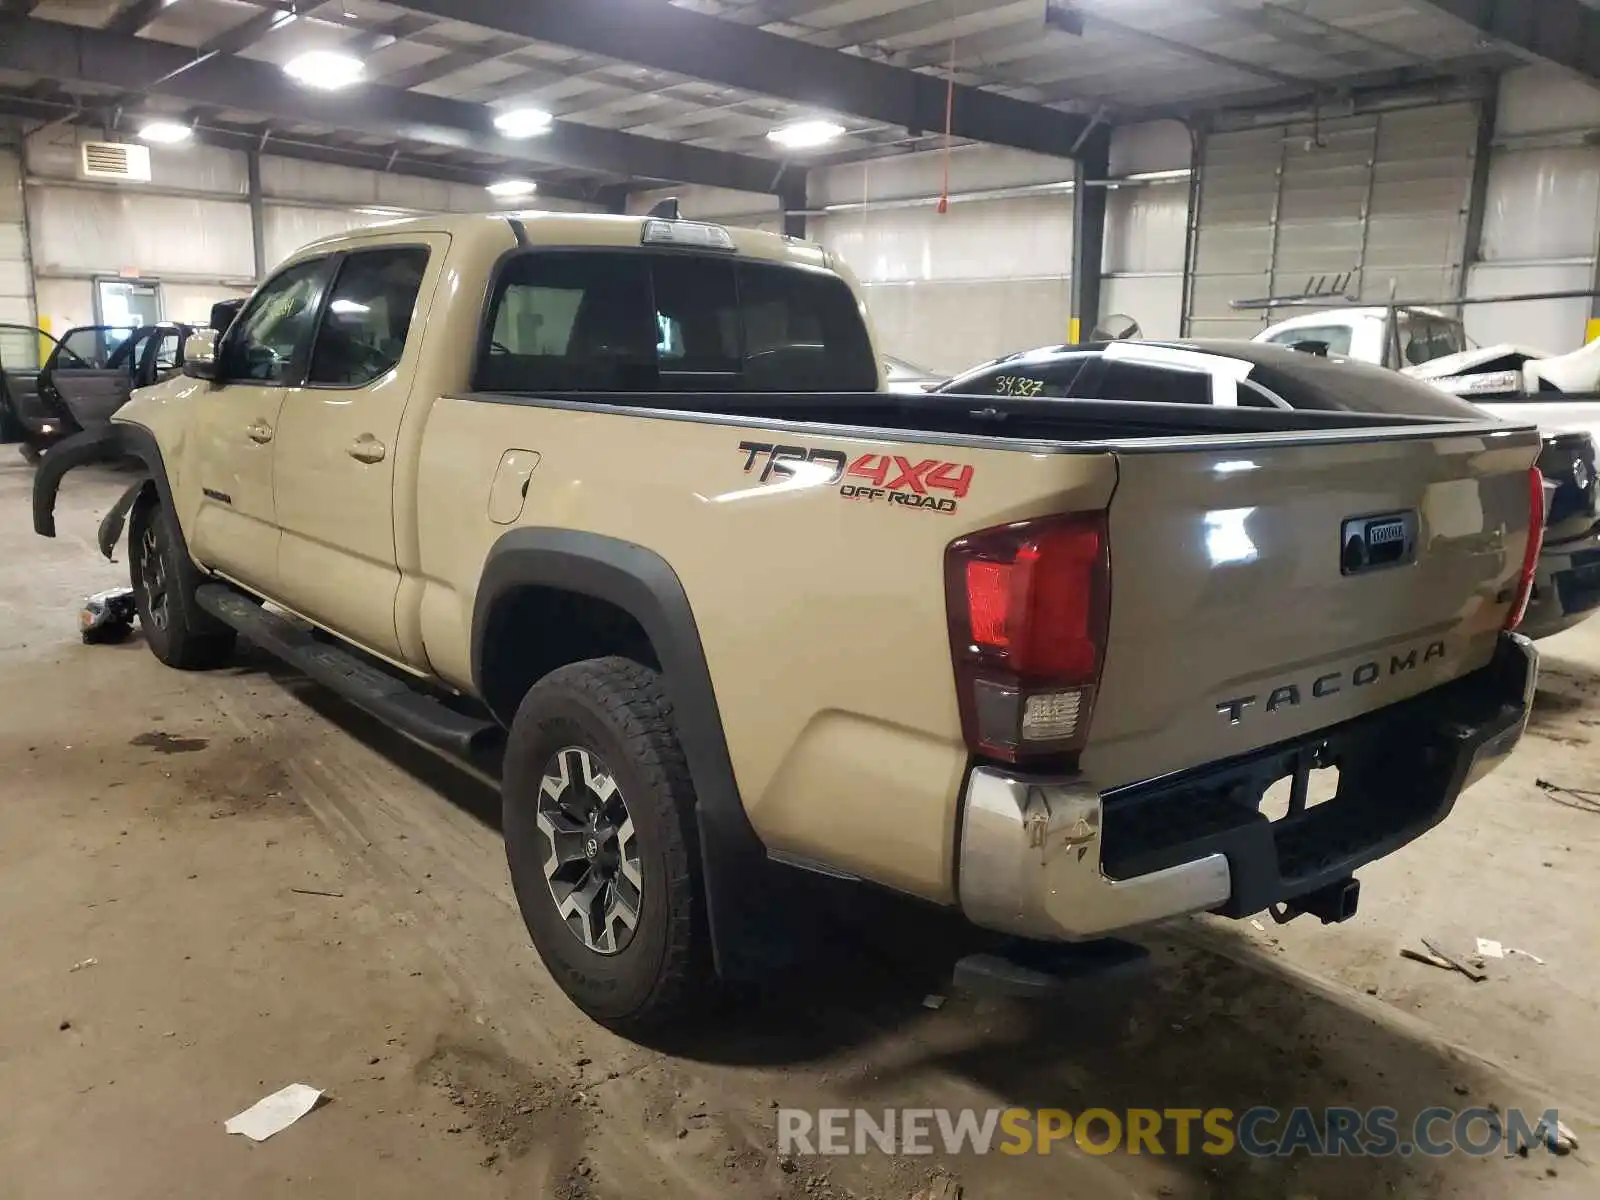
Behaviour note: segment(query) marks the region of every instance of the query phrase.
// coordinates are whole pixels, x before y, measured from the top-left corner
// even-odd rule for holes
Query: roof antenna
[[[678,197],[674,196],[663,199],[653,206],[647,214],[648,217],[669,220],[680,220],[680,203]]]

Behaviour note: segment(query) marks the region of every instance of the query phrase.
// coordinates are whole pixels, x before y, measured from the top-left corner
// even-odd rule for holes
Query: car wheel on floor
[[[503,776],[504,833],[514,890],[529,933],[554,979],[582,1010],[603,1024],[627,1032],[662,1026],[689,1015],[704,1001],[713,975],[700,880],[692,782],[674,727],[672,706],[658,673],[629,659],[612,657],[571,664],[547,676],[530,690],[518,709],[508,739]]]
[[[236,632],[200,608],[194,594],[202,579],[188,555],[174,516],[160,501],[147,496],[136,504],[130,518],[128,543],[131,581],[139,622],[151,651],[166,665],[183,670],[204,670],[224,664],[231,656],[236,640]]]

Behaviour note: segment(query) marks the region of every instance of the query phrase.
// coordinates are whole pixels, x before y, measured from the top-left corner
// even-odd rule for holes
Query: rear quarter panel
[[[506,449],[540,454],[518,525],[589,531],[656,551],[674,568],[694,609],[744,805],[768,848],[823,863],[935,900],[952,900],[955,805],[967,757],[955,701],[943,579],[945,546],[976,529],[1053,512],[1104,508],[1115,486],[1115,461],[1109,454],[1033,454],[972,446],[912,445],[871,437],[619,414],[601,409],[442,398],[432,408],[419,466],[418,545],[426,570],[420,607],[421,634],[434,669],[461,687],[471,687],[470,638],[476,586],[491,546],[509,528],[487,518],[491,480]],[[852,462],[867,453],[972,466],[971,488],[950,513],[843,497],[840,485],[816,478],[761,482],[764,459],[739,446],[751,442],[836,451]]]

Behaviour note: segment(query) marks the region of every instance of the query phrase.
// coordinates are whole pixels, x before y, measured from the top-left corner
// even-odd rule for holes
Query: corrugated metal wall
[[[79,179],[78,131],[58,127],[27,141],[25,187],[38,311],[58,329],[94,320],[93,278],[131,272],[160,282],[164,317],[177,320],[203,320],[214,300],[249,292],[255,276],[246,157],[242,153],[203,146],[151,147],[151,182],[100,184]],[[489,211],[502,205],[479,187],[267,156],[261,158],[265,263],[269,270],[299,246],[318,237],[392,219],[383,208],[425,212]],[[543,207],[585,209],[593,207],[549,200]],[[4,167],[0,165],[0,192],[4,191]]]
[[[1467,214],[1477,152],[1480,105],[1467,102],[1218,134],[1206,138],[1188,325],[1192,336],[1251,337],[1268,323],[1266,314],[1231,310],[1233,300],[1300,293],[1315,277],[1351,274],[1351,290],[1363,298],[1381,302],[1395,286],[1405,297],[1449,299],[1459,294],[1466,257]]]
[[[985,147],[958,150],[949,156],[951,194],[1017,187],[1055,187],[1056,191],[1008,199],[956,202],[942,215],[933,206],[943,184],[946,157],[938,152],[815,171],[809,183],[812,210],[832,210],[808,220],[808,235],[844,258],[863,281],[883,352],[950,373],[1014,350],[1065,340],[1068,328],[1073,237],[1073,200],[1063,186],[1072,179],[1073,165],[1068,161]]]
[[[21,175],[21,155],[16,147],[0,141],[0,322],[32,324],[34,320],[32,284],[29,268]]]
[[[1505,76],[1501,86],[1480,260],[1470,273],[1469,294],[1476,296],[1587,289],[1594,285],[1597,244],[1600,240],[1600,150],[1587,141],[1600,130],[1600,91],[1555,71],[1531,68]],[[1571,352],[1600,331],[1589,327],[1590,301],[1570,300],[1472,306],[1464,310],[1469,335],[1482,344],[1517,343],[1552,353]]]

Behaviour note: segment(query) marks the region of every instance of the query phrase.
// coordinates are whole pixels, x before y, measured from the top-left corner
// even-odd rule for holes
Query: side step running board
[[[501,734],[498,724],[463,715],[339,647],[322,642],[300,626],[269,611],[224,584],[209,583],[197,588],[196,598],[201,607],[230,626],[251,641],[409,737],[465,759],[480,757]]]

